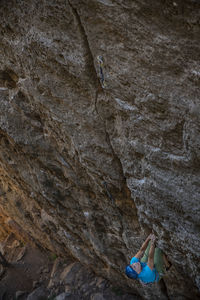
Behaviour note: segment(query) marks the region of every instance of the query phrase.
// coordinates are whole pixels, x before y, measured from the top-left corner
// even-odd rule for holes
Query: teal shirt
[[[137,262],[140,262],[142,269],[140,273],[138,275],[138,279],[142,281],[144,283],[148,283],[157,282],[159,278],[159,275],[155,268],[152,271],[146,263],[142,263],[138,258],[134,257],[133,257],[130,262],[130,264]]]

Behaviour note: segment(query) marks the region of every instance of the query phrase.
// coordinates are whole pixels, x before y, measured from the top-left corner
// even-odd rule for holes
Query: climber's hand
[[[152,234],[153,236],[152,232],[147,238],[149,240],[153,239],[152,238]]]

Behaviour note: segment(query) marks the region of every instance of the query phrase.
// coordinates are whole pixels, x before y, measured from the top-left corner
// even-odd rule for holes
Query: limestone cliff
[[[139,0],[21,0],[0,0],[0,184],[1,234],[2,238],[11,230],[30,238],[42,246],[62,256],[69,253],[99,274],[148,299],[197,299],[200,286],[200,266],[199,262],[200,246],[200,205],[199,201],[200,191],[200,106],[199,102],[200,70],[200,2],[196,0]],[[127,279],[124,274],[124,267],[152,228],[158,236],[160,246],[171,259],[174,268],[165,279],[165,292],[160,285],[144,289],[139,284]]]

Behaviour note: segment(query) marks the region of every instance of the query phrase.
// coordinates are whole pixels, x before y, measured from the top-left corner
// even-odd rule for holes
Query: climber
[[[141,281],[141,283],[146,284],[152,283],[154,282],[158,282],[170,268],[171,267],[171,263],[167,260],[167,258],[160,248],[155,247],[155,236],[154,234],[150,234],[142,245],[140,249],[132,259],[131,258],[130,264],[126,268],[125,272],[128,277],[132,279],[137,279]],[[144,252],[144,257],[143,255]]]

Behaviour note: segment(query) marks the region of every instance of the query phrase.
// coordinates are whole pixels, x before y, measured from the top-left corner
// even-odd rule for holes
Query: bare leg
[[[152,271],[154,267],[154,259],[155,245],[155,240],[151,240],[151,244],[149,252],[148,261],[147,265],[149,266]]]

